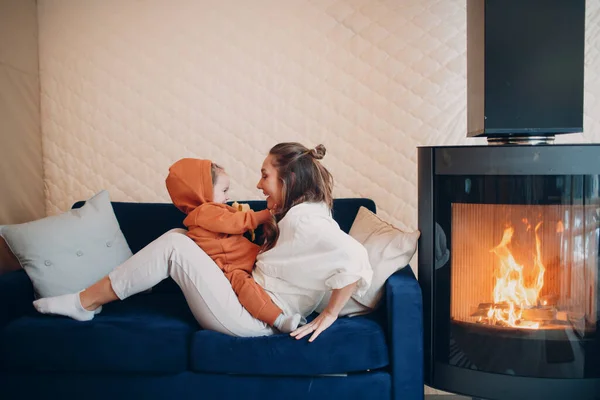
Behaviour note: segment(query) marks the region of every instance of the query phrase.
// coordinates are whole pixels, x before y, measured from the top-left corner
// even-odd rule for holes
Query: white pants
[[[150,288],[170,276],[180,287],[193,314],[201,327],[230,335],[244,337],[261,336],[273,334],[274,330],[264,323],[252,317],[240,303],[229,282],[213,260],[193,241],[186,236],[184,229],[174,229],[164,234],[152,242],[110,273],[109,277],[114,291],[121,300]]]

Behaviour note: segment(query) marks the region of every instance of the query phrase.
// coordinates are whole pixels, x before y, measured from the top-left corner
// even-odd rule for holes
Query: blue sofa
[[[149,293],[142,293],[123,301],[105,305],[102,313],[89,322],[78,322],[64,317],[41,315],[32,309],[33,291],[31,283],[24,271],[10,272],[0,276],[0,399],[172,399],[263,399],[268,398],[297,399],[423,399],[422,297],[420,288],[409,266],[394,274],[386,283],[385,304],[371,315],[339,319],[312,344],[304,340],[297,341],[284,334],[254,338],[239,338],[201,329],[191,314],[178,287],[169,279],[160,283]],[[167,230],[181,226],[183,216],[172,204],[126,203],[113,202],[113,207],[125,237],[134,253]],[[375,212],[375,204],[369,199],[335,199],[333,216],[347,233],[361,205]],[[253,209],[260,210],[266,206],[264,201],[249,202]]]

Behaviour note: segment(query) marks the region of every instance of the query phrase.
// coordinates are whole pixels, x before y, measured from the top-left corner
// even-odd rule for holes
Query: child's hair
[[[223,172],[224,170],[224,168],[219,165],[215,163],[211,163],[211,172],[212,186],[214,187],[215,183],[216,185],[216,180],[219,174]]]
[[[276,144],[269,153],[273,158],[273,163],[281,183],[282,204],[278,204],[275,219],[263,226],[264,243],[260,251],[266,251],[272,248],[276,243],[279,235],[279,231],[276,222],[281,220],[293,206],[305,202],[325,202],[331,210],[333,203],[333,177],[325,167],[319,162],[326,154],[326,149],[324,145],[320,144],[313,149],[309,149],[298,143],[291,142]]]

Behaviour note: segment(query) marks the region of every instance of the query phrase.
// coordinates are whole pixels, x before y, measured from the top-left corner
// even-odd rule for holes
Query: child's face
[[[277,171],[273,165],[272,156],[270,155],[264,160],[261,171],[262,176],[257,185],[257,188],[262,191],[265,196],[267,196],[267,206],[270,210],[281,206],[282,203],[281,192],[282,185],[278,177]]]
[[[230,178],[228,176],[225,172],[222,172],[217,175],[216,181],[213,187],[213,202],[218,203],[225,203],[230,200],[229,195]]]

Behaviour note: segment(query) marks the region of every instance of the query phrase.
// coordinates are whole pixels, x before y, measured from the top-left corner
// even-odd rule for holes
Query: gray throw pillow
[[[112,207],[108,192],[102,191],[89,199],[80,209],[73,209],[62,214],[48,217],[27,223],[4,226],[0,233],[32,281],[37,297],[55,296],[80,291],[90,286],[133,255],[120,228]]]

